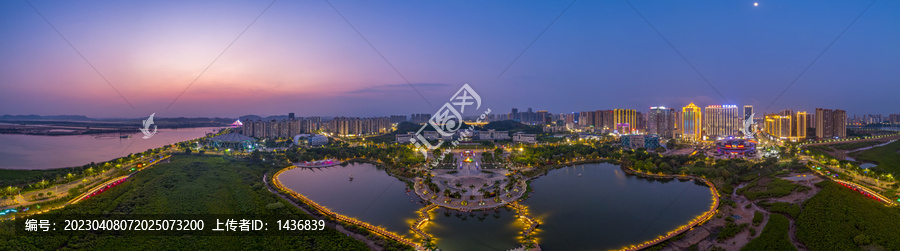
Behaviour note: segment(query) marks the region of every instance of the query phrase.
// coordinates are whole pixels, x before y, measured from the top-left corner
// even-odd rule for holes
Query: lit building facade
[[[703,113],[703,118],[704,134],[707,138],[714,139],[717,137],[735,136],[740,130],[743,125],[740,120],[738,108],[736,105],[711,105],[706,107]]]
[[[782,112],[775,114],[766,114],[764,120],[765,122],[764,129],[767,133],[777,138],[795,141],[805,139],[807,136],[807,126],[808,114],[804,111],[793,112],[792,110],[783,110]]]
[[[807,129],[809,126],[808,122],[809,120],[809,114],[804,111],[799,111],[794,114],[794,118],[793,120],[794,126],[792,134],[799,139],[803,139],[807,138]]]
[[[377,134],[390,132],[392,129],[389,117],[375,117],[369,118],[347,117],[337,117],[328,122],[328,126],[327,130],[337,136],[355,136]]]
[[[702,136],[702,113],[700,108],[691,102],[689,105],[682,108],[682,129],[682,133],[684,139],[693,141],[697,141],[701,140]]]
[[[627,134],[637,130],[638,120],[638,114],[636,110],[632,109],[613,109],[614,118],[614,122],[615,128],[620,134]]]

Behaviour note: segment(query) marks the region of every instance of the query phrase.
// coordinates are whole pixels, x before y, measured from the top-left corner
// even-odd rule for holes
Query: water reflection
[[[554,170],[532,182],[534,193],[521,204],[529,207],[530,215],[542,223],[534,233],[542,250],[589,250],[614,249],[648,240],[681,226],[707,210],[712,201],[709,188],[695,182],[672,179],[651,179],[627,175],[614,165],[602,163],[581,165]],[[281,181],[285,186],[310,198],[338,213],[359,219],[413,239],[418,240],[410,228],[423,204],[408,188],[405,183],[370,164],[349,164],[321,169],[294,169],[281,174]],[[430,221],[423,229],[435,238],[437,246],[442,250],[506,250],[518,247],[521,242],[521,233],[526,227],[511,208],[504,207],[485,211],[465,212],[443,208],[429,211]],[[354,181],[347,181],[350,174],[354,177]]]

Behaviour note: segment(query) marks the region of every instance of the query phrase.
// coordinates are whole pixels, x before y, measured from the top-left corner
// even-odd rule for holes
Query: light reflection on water
[[[614,249],[652,239],[690,221],[707,210],[712,202],[709,188],[688,181],[647,179],[627,175],[613,164],[598,163],[557,169],[533,181],[534,193],[522,203],[530,208],[531,215],[542,224],[534,233],[542,250],[593,250]],[[406,184],[370,164],[350,164],[321,169],[294,169],[281,174],[281,181],[287,187],[312,199],[336,212],[365,221],[410,238],[416,237],[409,229],[423,203],[406,193]],[[520,246],[521,232],[525,227],[512,210],[505,208],[483,211],[467,212],[438,208],[431,212],[431,221],[424,229],[435,238],[440,250],[507,250]],[[348,181],[349,174],[354,175],[354,181]]]

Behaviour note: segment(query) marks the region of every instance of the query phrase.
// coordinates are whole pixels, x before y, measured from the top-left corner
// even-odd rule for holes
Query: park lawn
[[[173,156],[173,162],[161,164],[138,173],[129,181],[92,198],[50,213],[55,214],[104,214],[109,213],[142,214],[223,214],[291,215],[297,219],[313,219],[265,188],[261,178],[269,168],[236,160],[227,160],[214,156]],[[12,231],[11,221],[0,222],[0,250],[24,250],[75,249],[109,250],[120,249],[139,250],[259,250],[280,249],[303,250],[368,250],[365,244],[329,228],[315,235],[275,236],[113,236],[88,233],[78,236],[54,236],[38,237],[16,236]]]
[[[857,250],[861,249],[878,250],[900,250],[900,208],[886,206],[853,190],[844,187],[832,181],[824,181],[816,184],[823,188],[816,195],[803,203],[803,209],[796,221],[797,238],[811,250]]]
[[[778,214],[770,214],[768,222],[760,235],[749,242],[740,250],[797,250],[790,241],[788,235],[790,222],[785,216]]]
[[[860,152],[856,157],[857,160],[861,160],[877,162],[878,164],[877,168],[889,172],[897,174],[900,173],[900,152],[900,139],[890,144]]]

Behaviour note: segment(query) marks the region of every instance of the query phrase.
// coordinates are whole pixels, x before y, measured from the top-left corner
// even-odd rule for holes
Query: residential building
[[[677,124],[678,112],[673,108],[667,108],[663,106],[651,107],[648,114],[647,129],[647,134],[656,134],[665,139],[670,139],[676,137],[678,127]]]
[[[816,108],[815,118],[816,124],[816,139],[821,139],[846,138],[846,128],[847,118],[846,111],[838,109],[834,110],[820,108]]]

